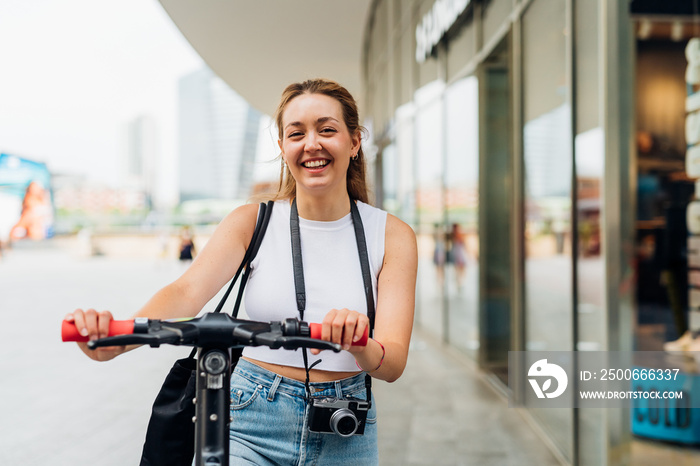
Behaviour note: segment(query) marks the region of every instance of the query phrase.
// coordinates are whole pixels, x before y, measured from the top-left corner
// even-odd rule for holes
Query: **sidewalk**
[[[402,377],[392,384],[377,382],[373,385],[378,402],[380,429],[380,464],[385,465],[416,465],[543,466],[560,464],[515,409],[508,408],[507,403],[480,374],[475,363],[465,357],[445,350],[417,330],[413,337],[407,367]]]
[[[51,246],[14,249],[0,260],[0,311],[3,320],[0,330],[1,409],[0,464],[72,466],[123,466],[137,465],[152,401],[174,359],[188,354],[187,348],[139,349],[108,363],[96,363],[83,356],[73,345],[59,343],[59,331],[61,318],[75,307],[92,307],[111,310],[117,318],[126,318],[143,304],[155,290],[176,278],[184,268],[174,260],[151,260],[100,258],[78,258]],[[412,343],[408,366],[402,378],[392,384],[377,381],[374,385],[380,416],[380,459],[382,465],[552,465],[559,464],[516,411],[511,409],[482,378],[472,363],[436,346],[417,331]]]

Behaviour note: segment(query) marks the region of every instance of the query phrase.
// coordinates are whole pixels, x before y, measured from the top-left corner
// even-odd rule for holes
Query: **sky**
[[[176,28],[157,0],[1,0],[0,5],[0,151],[46,163],[53,173],[82,174],[92,181],[117,185],[124,170],[126,123],[140,115],[151,115],[155,120],[158,133],[158,152],[161,161],[176,163],[177,79],[206,65]]]

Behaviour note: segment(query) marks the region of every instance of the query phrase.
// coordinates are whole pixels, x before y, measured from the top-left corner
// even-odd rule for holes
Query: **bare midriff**
[[[306,370],[302,368],[287,366],[264,362],[257,360],[244,357],[242,358],[267,370],[275,373],[281,376],[303,382],[306,380]],[[361,371],[347,372],[337,372],[312,369],[309,374],[309,379],[311,383],[322,382],[326,382],[340,380],[357,375]]]

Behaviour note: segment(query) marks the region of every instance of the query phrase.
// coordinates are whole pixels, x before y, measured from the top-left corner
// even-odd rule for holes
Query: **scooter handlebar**
[[[309,323],[310,337],[314,339],[321,339],[322,329],[322,324],[316,323]],[[352,346],[366,346],[368,341],[369,335],[369,328],[366,328],[364,333],[362,337],[357,341],[352,343]]]
[[[74,323],[63,320],[61,328],[61,336],[63,342],[86,342],[90,339],[88,336],[84,336],[79,333]],[[114,320],[110,321],[109,326],[108,336],[122,335],[134,333],[134,319],[130,320]]]
[[[74,322],[69,322],[65,320],[62,323],[61,332],[62,342],[86,342],[90,339],[86,336],[83,336],[78,332]],[[130,320],[110,320],[108,336],[124,335],[134,333],[134,319]],[[310,323],[309,326],[310,337],[314,339],[321,339],[322,331],[322,324],[316,323]],[[354,346],[366,346],[369,335],[369,329],[366,329],[361,339],[351,344]]]

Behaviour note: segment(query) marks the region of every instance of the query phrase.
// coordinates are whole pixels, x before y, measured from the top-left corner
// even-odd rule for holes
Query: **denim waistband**
[[[285,393],[293,396],[306,397],[306,392],[304,382],[284,377],[241,358],[236,365],[234,372],[243,377],[268,389],[270,399],[277,392]],[[335,381],[309,383],[312,398],[333,397],[342,398],[349,394],[356,393],[361,390],[363,391],[361,397],[364,398],[365,378],[364,372],[351,377]]]

